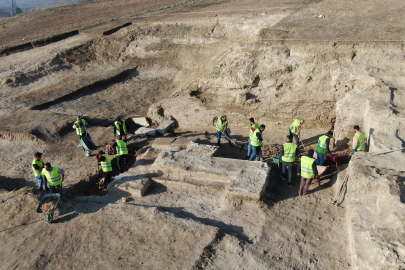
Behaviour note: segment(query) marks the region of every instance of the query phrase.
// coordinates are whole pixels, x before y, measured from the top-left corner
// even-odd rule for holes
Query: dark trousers
[[[299,139],[298,135],[291,132],[291,130],[289,130],[290,132],[290,136],[294,136],[293,137],[295,141],[295,143],[299,149]]]
[[[60,184],[56,186],[50,186],[49,184],[50,193],[60,193],[58,194],[62,195],[62,184]]]
[[[303,195],[307,195],[308,193],[309,186],[311,185],[312,181],[312,179],[308,179],[308,178],[301,177],[301,182],[299,192],[299,196]]]
[[[104,177],[105,175],[104,182],[104,188],[108,187],[107,186],[111,181],[111,174],[112,172],[110,171],[108,172],[104,172]]]
[[[288,162],[282,161],[282,173],[283,177],[286,177],[285,171],[287,168],[288,172],[288,182],[291,183],[292,183],[293,167],[294,163],[292,162]]]
[[[118,170],[119,168],[120,173],[123,173],[124,171],[124,167],[122,166],[122,162],[124,162],[126,168],[127,164],[126,156],[124,155],[118,155],[117,160]]]

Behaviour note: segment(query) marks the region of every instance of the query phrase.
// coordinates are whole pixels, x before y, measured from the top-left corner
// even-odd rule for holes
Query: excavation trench
[[[65,195],[71,197],[78,196],[105,195],[109,192],[105,189],[103,189],[104,183],[104,173],[101,168],[99,165],[99,171],[88,176],[67,188],[66,187]],[[126,169],[124,165],[124,172],[133,166],[136,160],[138,149],[128,148],[128,154],[126,157],[128,167]],[[115,176],[120,174],[117,163],[117,157],[115,154],[114,157],[110,156],[112,166],[111,181],[113,181]],[[96,160],[95,165],[96,167]]]

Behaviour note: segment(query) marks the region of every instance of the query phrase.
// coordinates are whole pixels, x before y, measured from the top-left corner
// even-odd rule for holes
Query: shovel
[[[240,146],[235,143],[224,133],[223,134],[226,138],[232,142],[232,145],[233,143],[236,147],[241,148],[241,146]]]

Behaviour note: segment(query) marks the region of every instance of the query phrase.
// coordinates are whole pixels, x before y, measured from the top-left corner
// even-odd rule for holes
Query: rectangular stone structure
[[[163,122],[156,130],[158,133],[162,135],[166,133],[166,131],[173,127],[174,127],[175,121],[171,120],[167,120]]]
[[[168,180],[193,184],[195,185],[216,187],[225,189],[228,194],[237,197],[247,199],[259,200],[264,191],[270,176],[270,169],[266,163],[213,157],[214,149],[209,148],[205,145],[200,145],[194,144],[185,150],[179,151],[169,151],[171,150],[162,151],[152,166],[151,170],[156,175]]]

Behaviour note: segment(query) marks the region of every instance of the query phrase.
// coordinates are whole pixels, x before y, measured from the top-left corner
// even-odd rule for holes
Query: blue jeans
[[[47,181],[43,181],[43,180],[42,176],[35,176],[35,177],[38,181],[38,185],[40,189],[43,189],[44,186],[46,190],[48,188]]]
[[[249,159],[249,161],[252,161],[255,157],[257,154],[257,161],[260,161],[260,157],[262,157],[262,155],[261,146],[255,147],[257,146],[251,146],[253,147],[252,151],[253,150],[251,155]]]
[[[220,144],[220,140],[221,138],[222,132],[218,131],[217,132],[218,142],[218,146]],[[227,131],[226,131],[224,133],[228,138],[229,136]],[[229,144],[231,144],[231,142],[227,137],[226,139],[228,140]]]
[[[248,149],[247,156],[251,157],[250,156],[252,151],[252,147],[253,147],[251,144],[251,140],[249,139]]]
[[[322,166],[324,164],[325,154],[320,153],[316,151],[317,155],[316,165],[318,165]]]

